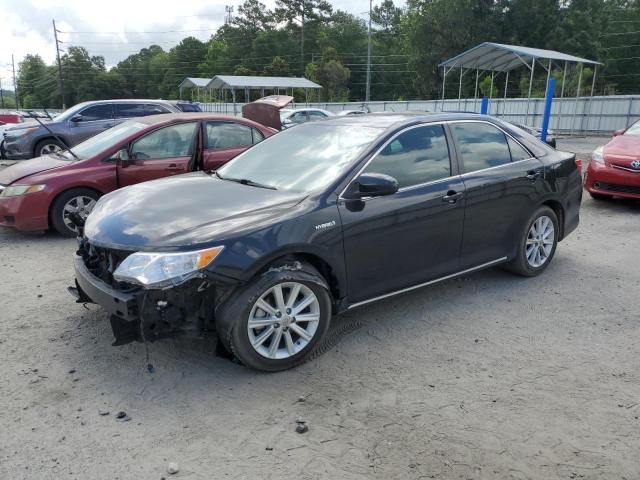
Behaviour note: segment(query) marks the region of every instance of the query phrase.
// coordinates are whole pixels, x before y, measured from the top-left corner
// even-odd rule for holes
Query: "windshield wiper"
[[[253,181],[253,180],[241,178],[237,178],[223,177],[217,172],[215,172],[217,177],[221,179],[221,180],[225,180],[239,183],[245,185],[261,188],[273,190],[277,190],[277,188],[272,186]]]

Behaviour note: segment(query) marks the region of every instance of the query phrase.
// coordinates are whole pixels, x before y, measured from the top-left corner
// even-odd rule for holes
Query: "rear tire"
[[[506,269],[516,274],[529,277],[539,275],[547,268],[554,256],[558,241],[559,227],[557,216],[552,208],[544,206],[534,212],[527,223],[518,241],[516,257],[505,265]]]
[[[65,150],[66,146],[59,141],[55,139],[46,139],[37,143],[34,152],[34,157],[38,157],[53,153],[59,151]]]
[[[276,264],[255,278],[228,300],[217,313],[217,329],[220,340],[241,363],[256,370],[274,372],[293,368],[305,362],[312,356],[329,329],[332,306],[328,285],[320,273],[309,264],[297,261]]]
[[[611,200],[613,197],[612,195],[602,194],[597,193],[589,192],[590,195],[594,200],[601,201]]]
[[[72,189],[62,193],[54,202],[50,211],[50,220],[51,224],[56,231],[63,236],[68,237],[76,237],[78,232],[69,225],[68,214],[74,211],[81,215],[85,219],[94,207],[96,202],[100,196],[98,192],[85,188]]]

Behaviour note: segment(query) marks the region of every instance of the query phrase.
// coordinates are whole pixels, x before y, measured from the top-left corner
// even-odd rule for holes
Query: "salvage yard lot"
[[[550,267],[540,277],[525,279],[492,269],[357,309],[334,320],[352,331],[321,357],[296,369],[275,374],[258,373],[216,356],[214,343],[174,340],[149,345],[149,360],[155,371],[147,372],[144,346],[138,343],[114,348],[107,315],[96,306],[75,305],[65,288],[72,283],[72,260],[75,242],[51,234],[29,235],[0,230],[0,478],[161,479],[170,461],[179,464],[178,478],[327,478],[558,479],[640,479],[640,303],[640,202],[596,202],[585,194],[580,228],[561,243]],[[586,155],[599,141],[571,141],[563,147]],[[301,435],[294,432],[299,416],[306,421],[310,431]],[[118,411],[126,411],[126,422],[115,419]]]

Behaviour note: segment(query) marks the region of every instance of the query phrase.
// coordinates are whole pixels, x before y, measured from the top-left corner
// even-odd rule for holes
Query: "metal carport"
[[[293,90],[297,88],[305,90],[306,97],[309,89],[319,89],[323,87],[305,78],[293,77],[277,77],[247,76],[217,75],[208,82],[206,88],[210,90],[214,90],[231,91],[232,99],[234,106],[234,114],[237,114],[236,105],[236,91],[240,90],[244,91],[244,98],[246,103],[250,101],[249,94],[251,90],[260,90],[263,98],[265,95],[265,91],[269,90],[276,94],[280,94],[280,90],[289,91],[293,97]]]
[[[506,98],[509,72],[514,69],[524,66],[530,70],[530,76],[526,112],[527,119],[529,114],[529,107],[536,63],[547,71],[547,85],[555,63],[562,66],[563,73],[561,91],[561,97],[564,97],[565,83],[568,64],[580,64],[580,68],[576,96],[576,103],[578,99],[582,81],[582,70],[584,64],[594,65],[594,72],[591,90],[591,97],[594,92],[597,68],[601,63],[556,51],[489,42],[485,42],[439,64],[444,70],[442,92],[442,100],[444,107],[446,76],[454,69],[460,69],[458,99],[460,100],[462,93],[462,80],[464,75],[472,70],[476,71],[475,91],[474,98],[478,98],[478,84],[480,72],[491,72],[490,98],[492,98],[495,75],[504,72],[506,76],[504,98]],[[542,60],[548,60],[546,66]]]
[[[195,88],[197,93],[197,99],[194,99],[192,93],[192,100],[200,101],[200,96],[201,90],[207,89],[207,86],[212,79],[208,78],[186,77],[179,85],[179,98],[182,99],[183,88]]]

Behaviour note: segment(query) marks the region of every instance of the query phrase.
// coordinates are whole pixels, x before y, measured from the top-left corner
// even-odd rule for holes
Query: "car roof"
[[[181,120],[199,120],[222,121],[229,121],[238,122],[261,127],[268,128],[252,120],[240,117],[203,112],[179,112],[174,113],[160,114],[134,118],[130,119],[143,124],[151,125],[166,124],[175,122]]]
[[[431,122],[461,120],[478,120],[479,118],[492,119],[490,116],[468,113],[448,113],[412,112],[397,112],[373,113],[361,115],[348,115],[334,116],[318,121],[324,124],[340,125],[363,126],[392,129],[419,122]]]
[[[105,100],[94,100],[82,102],[75,105],[73,107],[88,105],[102,104],[113,103],[144,103],[167,104],[173,105],[180,104],[192,104],[192,102],[181,100],[150,99],[109,99]]]

